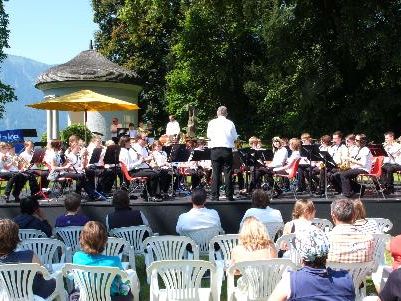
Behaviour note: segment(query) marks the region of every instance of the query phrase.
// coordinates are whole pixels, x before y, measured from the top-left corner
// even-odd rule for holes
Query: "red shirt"
[[[390,251],[391,255],[394,260],[393,264],[393,268],[396,269],[400,267],[401,265],[401,235],[398,235],[391,239],[390,246]]]

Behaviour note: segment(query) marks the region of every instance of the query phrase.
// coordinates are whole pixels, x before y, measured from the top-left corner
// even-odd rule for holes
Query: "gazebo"
[[[101,94],[137,104],[139,94],[142,89],[140,79],[136,72],[124,68],[112,62],[96,51],[92,49],[82,52],[66,63],[52,67],[38,76],[35,86],[37,89],[42,90],[46,98],[54,96],[60,96],[86,89]],[[118,111],[116,112],[88,112],[87,117],[87,126],[92,131],[102,133],[106,139],[110,138],[110,126],[113,116],[118,118],[123,127],[128,127],[128,123],[138,124],[138,111]],[[59,128],[58,121],[58,111],[52,110],[47,111],[47,138],[56,139]],[[84,114],[81,112],[68,112],[68,125],[75,123],[84,123]]]

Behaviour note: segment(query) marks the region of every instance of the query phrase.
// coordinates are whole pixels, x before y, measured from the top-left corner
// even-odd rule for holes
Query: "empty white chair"
[[[135,260],[135,256],[133,248],[123,239],[116,237],[108,237],[107,244],[106,242],[105,248],[102,254],[110,256],[118,256],[121,260],[125,269],[126,269],[127,264],[123,260],[123,255],[125,255],[128,259],[128,264],[131,269],[136,270]]]
[[[32,286],[35,275],[39,272],[48,280],[51,278],[48,271],[43,267],[35,263],[21,263],[17,264],[4,264],[0,265],[0,301],[27,301],[52,300],[56,299],[61,300],[65,300],[65,294],[61,277],[56,277],[56,289],[48,298],[44,299],[33,294]]]
[[[212,238],[209,243],[209,261],[213,263],[214,262],[223,268],[227,266],[231,260],[231,253],[234,247],[238,245],[239,239],[239,234],[224,234],[222,235],[218,235]],[[215,248],[216,243],[219,246],[219,250],[216,252]]]
[[[312,218],[312,224],[316,226],[322,230],[322,231],[327,232],[331,231],[333,228],[333,224],[327,219],[318,218],[314,218],[313,220]]]
[[[123,271],[115,267],[98,267],[81,265],[71,264],[66,264],[62,270],[63,275],[70,278],[72,276],[75,286],[79,287],[80,297],[79,301],[111,301],[110,292],[112,283],[116,276],[120,276],[122,282],[129,280],[130,284],[131,292],[133,295],[135,301],[139,300],[139,282],[135,271],[131,270]]]
[[[19,229],[19,237],[21,241],[26,239],[35,238],[45,238],[47,237],[45,233],[40,230],[34,229]]]
[[[109,231],[110,235],[123,239],[128,242],[134,251],[135,255],[144,255],[144,245],[143,243],[145,234],[148,233],[149,236],[152,236],[153,233],[150,227],[145,225],[140,225],[138,226],[124,227],[112,229]]]
[[[295,242],[295,234],[287,234],[280,237],[279,238],[276,242],[276,250],[280,250],[282,246],[285,246],[287,251],[284,253],[284,257],[289,259],[297,266],[301,266],[302,262],[302,259],[296,249]]]
[[[199,255],[202,256],[208,256],[209,254],[209,244],[210,240],[214,237],[225,232],[219,227],[211,227],[209,228],[200,229],[188,231],[184,231],[181,235],[187,236],[194,240],[199,247]]]
[[[191,301],[200,300],[211,300],[218,301],[220,297],[219,291],[219,287],[221,287],[221,278],[217,275],[215,266],[211,263],[207,261],[195,260],[174,260],[170,261],[155,261],[148,267],[147,272],[151,276],[150,291],[150,301],[163,300],[187,300]],[[210,287],[205,288],[201,287],[201,280],[207,270],[210,270]],[[158,275],[162,279],[165,289],[160,289],[158,281]]]
[[[385,263],[385,256],[384,256],[386,248],[386,244],[390,241],[391,236],[388,234],[372,234],[374,242],[374,252],[373,256],[374,264],[372,268],[373,272],[377,270],[378,266],[386,264]]]
[[[366,295],[366,278],[370,273],[372,268],[373,262],[355,263],[347,263],[327,262],[327,266],[334,270],[345,270],[349,272],[352,277],[355,289],[356,300],[362,300]]]
[[[73,254],[78,250],[80,249],[80,244],[79,242],[80,234],[83,228],[82,226],[71,226],[67,227],[57,227],[54,229],[54,233],[56,237],[61,239],[64,243],[66,246],[71,248],[71,253]]]
[[[376,221],[377,224],[379,229],[382,233],[386,233],[392,229],[393,228],[393,224],[389,219],[385,218],[365,218],[368,220],[372,220]]]
[[[278,233],[280,234],[277,236],[280,236],[283,230],[284,226],[284,223],[282,222],[269,222],[264,224],[271,240],[274,241],[276,240],[276,237]],[[279,233],[280,231],[281,233]]]
[[[266,300],[270,296],[277,284],[281,279],[284,272],[297,269],[294,263],[287,259],[271,259],[269,260],[263,260],[239,262],[229,267],[227,274],[227,300]],[[236,286],[234,276],[235,272],[239,272],[241,276],[237,283],[241,282],[241,285]]]
[[[70,249],[66,247],[64,243],[56,239],[46,238],[33,238],[22,241],[18,246],[22,249],[32,250],[39,258],[41,263],[47,267],[51,272],[53,269],[52,265],[58,263],[65,263],[67,258],[71,260]]]

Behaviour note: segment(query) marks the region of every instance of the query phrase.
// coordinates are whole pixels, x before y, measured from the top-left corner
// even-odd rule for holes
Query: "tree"
[[[8,14],[5,13],[3,2],[4,1],[0,0],[0,63],[6,58],[6,54],[4,52],[4,48],[9,48],[8,41],[9,34],[8,25]],[[0,118],[2,118],[5,111],[5,104],[13,101],[17,99],[15,95],[12,87],[1,82],[0,83]]]

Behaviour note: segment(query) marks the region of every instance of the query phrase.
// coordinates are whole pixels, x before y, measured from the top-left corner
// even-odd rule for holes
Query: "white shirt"
[[[272,161],[269,165],[268,163],[268,167],[279,167],[284,165],[288,158],[288,150],[284,147],[279,148],[274,154],[274,156]]]
[[[127,166],[127,168],[129,171],[135,168],[139,168],[143,161],[139,160],[138,155],[133,149],[121,148],[119,156],[119,161],[123,163]]]
[[[285,165],[281,167],[277,167],[272,170],[275,171],[280,171],[284,170],[288,173],[290,173],[291,169],[293,165],[297,159],[301,158],[300,155],[299,151],[293,151],[291,155],[287,160],[286,164]]]
[[[259,220],[259,221],[263,223],[278,222],[283,222],[282,216],[280,211],[272,208],[268,206],[264,209],[260,208],[251,208],[246,211],[241,221],[240,226],[241,228],[245,218],[252,216]]]
[[[136,138],[138,134],[138,131],[135,129],[131,129],[133,130],[129,130],[129,137],[132,138]]]
[[[110,127],[111,135],[111,137],[117,137],[117,128],[122,128],[122,124],[119,123],[116,125],[112,123]]]
[[[180,132],[180,126],[178,122],[179,121],[174,120],[174,121],[169,121],[166,127],[166,135],[170,136],[174,135],[178,135]]]
[[[220,218],[216,210],[203,207],[204,208],[193,208],[189,211],[180,215],[177,222],[176,229],[177,234],[181,234],[187,231],[194,230],[209,228],[213,227],[217,227],[221,228]]]
[[[329,147],[328,151],[330,155],[333,159],[336,164],[341,164],[342,160],[342,158],[348,156],[348,148],[343,144],[339,144],[341,145],[333,145]]]
[[[350,167],[353,169],[362,169],[368,172],[368,174],[371,170],[372,165],[373,157],[368,147],[363,147],[362,148],[361,147],[356,155],[355,155],[354,159],[355,159],[361,164],[355,164],[351,163]]]
[[[167,167],[168,165],[168,160],[167,153],[164,151],[156,151],[156,150],[152,152],[152,155],[156,164],[157,167]]]
[[[400,161],[401,153],[401,146],[399,143],[395,142],[394,142],[390,145],[386,145],[384,148],[387,154],[387,155],[384,159],[383,163],[388,163],[395,164],[395,163],[399,164],[398,162]]]
[[[210,140],[208,144],[209,148],[221,147],[230,148],[234,148],[234,142],[238,137],[234,123],[230,120],[229,120],[224,116],[219,116],[208,123],[207,136]]]
[[[147,151],[146,147],[143,147],[137,143],[134,143],[132,146],[133,149],[139,154],[143,157],[145,158],[149,156],[148,149]]]
[[[78,155],[71,152],[66,155],[66,156],[71,164],[73,166],[70,168],[70,172],[71,171],[79,173],[83,173],[83,168],[81,159]]]

